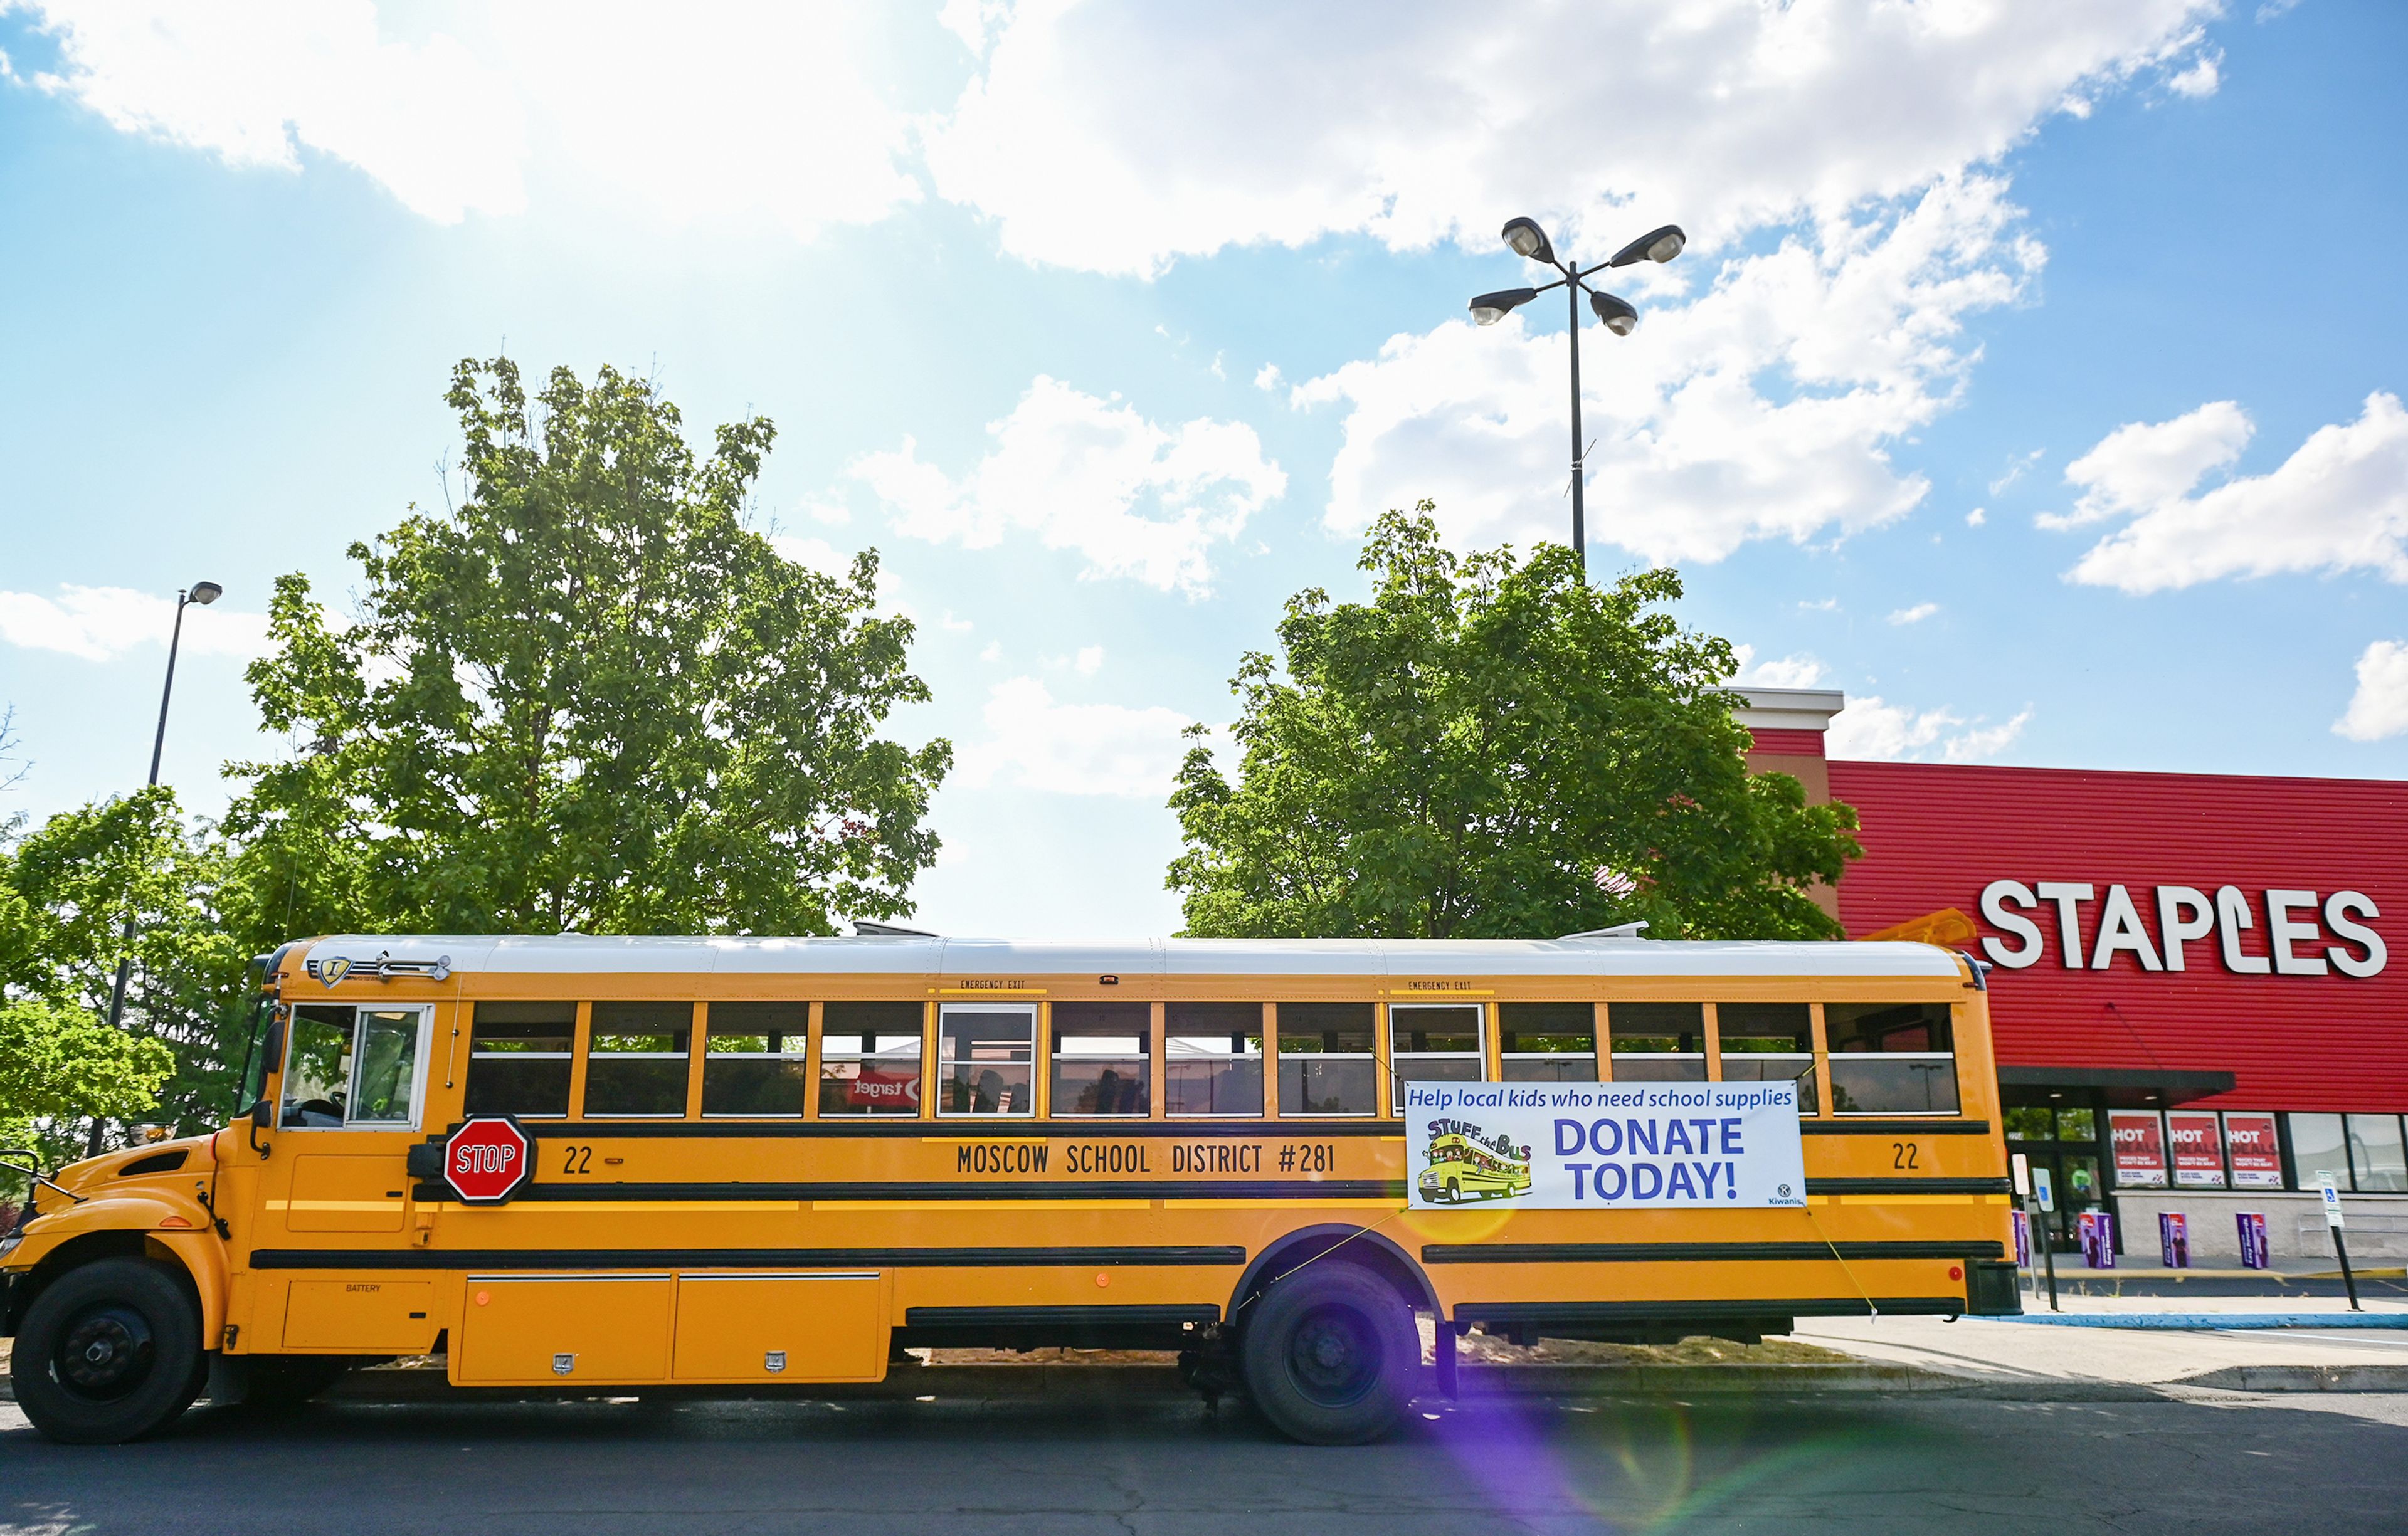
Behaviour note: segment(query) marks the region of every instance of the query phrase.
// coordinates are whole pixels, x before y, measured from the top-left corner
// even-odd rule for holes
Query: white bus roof
[[[1125,976],[1256,975],[1340,976],[1826,977],[1961,978],[1958,957],[1933,946],[1906,942],[1669,941],[1580,937],[1554,940],[1148,939],[1084,942],[954,937],[651,937],[347,934],[312,941],[308,956],[347,958],[365,971],[382,954],[399,962],[447,960],[452,972],[548,974],[595,974],[1023,975],[1116,974]]]

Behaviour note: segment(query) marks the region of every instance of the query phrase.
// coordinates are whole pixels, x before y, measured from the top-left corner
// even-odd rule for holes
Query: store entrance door
[[[2032,1168],[2049,1171],[2056,1210],[2042,1216],[2045,1237],[2056,1253],[2079,1252],[2079,1214],[2102,1208],[2104,1194],[2098,1131],[2101,1116],[2090,1107],[2066,1108],[2061,1105],[2008,1107],[2005,1112],[2010,1151],[2025,1153]]]

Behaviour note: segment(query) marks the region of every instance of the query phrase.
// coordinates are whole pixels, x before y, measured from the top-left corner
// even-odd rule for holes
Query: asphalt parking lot
[[[1210,1417],[1192,1401],[635,1402],[322,1404],[280,1419],[202,1407],[156,1442],[108,1449],[52,1446],[0,1402],[0,1530],[45,1535],[286,1530],[635,1536],[668,1530],[956,1533],[1414,1532],[1656,1530],[2364,1532],[2396,1528],[2408,1500],[2408,1398],[2362,1394],[2114,1401],[2013,1401],[1857,1395],[1822,1400],[1488,1400],[1435,1409],[1393,1443],[1347,1450],[1296,1447],[1233,1405]]]

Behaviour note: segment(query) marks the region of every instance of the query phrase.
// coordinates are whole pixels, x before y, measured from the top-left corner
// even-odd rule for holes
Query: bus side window
[[[1836,1003],[1824,1005],[1834,1112],[1841,1114],[1955,1114],[1960,1112],[1948,1003]]]
[[[1706,1081],[1703,1005],[1697,1003],[1611,1003],[1606,1006],[1614,1081]]]
[[[1056,1116],[1143,1117],[1151,1110],[1151,1006],[1144,1003],[1064,1002],[1052,1005],[1052,1113]]]
[[[355,1008],[350,1005],[305,1004],[294,1007],[288,1035],[288,1054],[282,1081],[280,1124],[287,1128],[328,1128],[343,1126],[351,1064]]]
[[[1443,1004],[1391,1004],[1388,1010],[1391,1033],[1391,1114],[1403,1112],[1403,1085],[1409,1081],[1478,1082],[1484,1077],[1484,1004],[1447,1003]]]
[[[1508,1082],[1594,1082],[1598,1080],[1594,1005],[1587,1003],[1507,1003],[1499,1005],[1501,1078]]]
[[[1726,1003],[1716,1005],[1722,1076],[1725,1081],[1796,1081],[1799,1104],[1801,1115],[1817,1113],[1817,1096],[1813,1067],[1810,1005],[1802,1003]]]
[[[886,1115],[916,1117],[920,1109],[922,1087],[922,1005],[907,1002],[832,1002],[823,1004],[819,1113],[824,1117]]]
[[[708,1008],[702,1109],[706,1116],[802,1116],[810,1091],[807,1074],[808,1002],[714,1002]]]
[[[594,1003],[583,1113],[589,1116],[682,1117],[686,1105],[694,1007],[687,1002],[646,1001]]]
[[[1252,1003],[1166,1003],[1165,1109],[1168,1117],[1260,1116],[1264,1111],[1263,1046],[1263,1007]]]
[[[475,1003],[464,1107],[468,1115],[513,1115],[541,1117],[564,1117],[567,1113],[577,1004],[570,1002],[481,1002]]]
[[[1367,1116],[1378,1113],[1373,1003],[1282,1003],[1277,1006],[1279,1106],[1281,1116]]]

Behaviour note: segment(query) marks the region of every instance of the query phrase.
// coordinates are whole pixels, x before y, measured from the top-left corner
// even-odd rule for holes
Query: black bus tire
[[[20,1326],[12,1350],[11,1375],[16,1400],[35,1427],[50,1439],[66,1444],[115,1444],[140,1438],[171,1423],[194,1399],[205,1370],[197,1309],[182,1285],[165,1267],[143,1259],[120,1258],[95,1261],[63,1275],[34,1299]]]
[[[1420,1345],[1411,1309],[1388,1284],[1362,1268],[1340,1260],[1321,1260],[1278,1280],[1251,1308],[1239,1343],[1240,1363],[1248,1397],[1274,1428],[1296,1441],[1315,1444],[1356,1444],[1382,1438],[1394,1430],[1409,1412],[1420,1380]]]
[[[1462,1197],[1458,1182],[1451,1178],[1447,1183],[1446,1191],[1446,1198],[1450,1203],[1459,1202]]]

